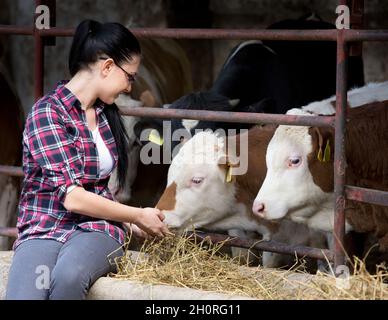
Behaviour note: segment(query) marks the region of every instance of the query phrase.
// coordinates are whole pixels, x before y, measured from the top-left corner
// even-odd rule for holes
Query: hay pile
[[[139,254],[136,258],[126,254],[121,258],[116,259],[118,273],[109,275],[112,277],[143,282],[149,284],[162,284],[251,297],[258,299],[331,299],[353,299],[357,300],[388,299],[388,286],[385,282],[388,278],[388,269],[384,266],[378,266],[374,276],[368,273],[363,262],[355,259],[353,274],[349,277],[336,278],[328,274],[319,273],[313,276],[303,271],[303,267],[294,268],[287,270],[266,269],[261,267],[251,268],[240,266],[238,258],[232,259],[219,252],[224,243],[213,244],[209,241],[196,242],[194,238],[168,236],[159,241],[145,241]]]

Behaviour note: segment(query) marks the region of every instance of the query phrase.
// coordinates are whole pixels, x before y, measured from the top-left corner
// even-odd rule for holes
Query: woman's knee
[[[81,266],[74,266],[66,268],[59,268],[56,266],[53,271],[51,276],[49,296],[50,299],[80,299],[84,298],[89,288],[91,279],[90,274]]]
[[[6,299],[34,299],[47,299],[47,295],[49,287],[51,270],[53,269],[61,244],[55,241],[51,240],[32,239],[21,244],[19,246],[15,251],[11,267],[9,271],[9,275],[6,293]]]

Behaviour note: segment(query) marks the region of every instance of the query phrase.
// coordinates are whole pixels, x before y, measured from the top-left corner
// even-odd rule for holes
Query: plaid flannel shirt
[[[23,135],[23,165],[24,177],[23,186],[19,203],[19,212],[17,225],[18,231],[18,238],[14,244],[14,249],[24,241],[35,238],[56,240],[64,243],[75,230],[80,228],[86,230],[104,232],[123,245],[125,234],[121,223],[99,219],[71,212],[65,209],[63,204],[68,187],[75,184],[81,186],[86,190],[112,200],[112,196],[108,188],[108,184],[110,173],[100,177],[99,170],[99,159],[96,146],[93,140],[92,134],[87,125],[85,113],[82,109],[79,100],[63,85],[67,82],[61,81],[53,92],[45,96],[35,103],[27,118]],[[107,118],[103,112],[104,104],[100,103],[95,105],[98,121],[99,131],[117,166],[118,156],[115,141],[108,124]]]

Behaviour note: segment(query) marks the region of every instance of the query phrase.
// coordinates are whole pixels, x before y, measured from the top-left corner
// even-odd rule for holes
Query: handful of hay
[[[383,266],[378,267],[375,275],[368,274],[362,261],[355,259],[353,275],[347,277],[336,278],[329,274],[318,273],[314,275],[309,274],[300,269],[281,270],[258,267],[253,268],[241,267],[237,258],[231,258],[219,252],[225,242],[214,244],[209,241],[196,241],[194,236],[182,237],[169,236],[157,241],[145,241],[137,257],[132,257],[128,252],[120,258],[116,259],[118,273],[109,275],[112,277],[142,282],[150,284],[162,284],[250,297],[258,299],[301,299],[305,300],[342,299],[388,299],[388,286],[385,282],[388,278],[387,268]]]

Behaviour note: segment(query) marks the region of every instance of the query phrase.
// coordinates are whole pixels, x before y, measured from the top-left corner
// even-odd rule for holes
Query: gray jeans
[[[6,295],[6,299],[18,300],[53,299],[84,299],[91,285],[100,277],[116,270],[113,258],[124,255],[119,243],[105,233],[76,230],[64,244],[54,240],[44,239],[31,239],[22,243],[17,247],[9,273]]]

